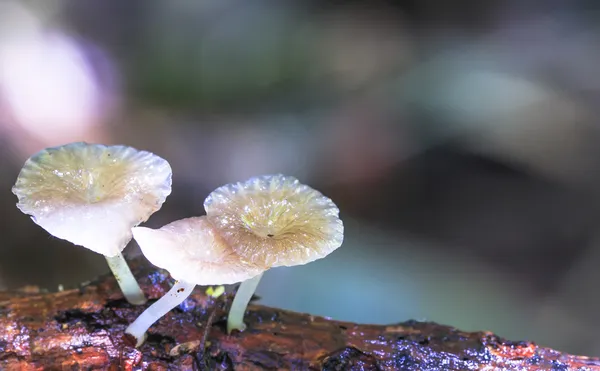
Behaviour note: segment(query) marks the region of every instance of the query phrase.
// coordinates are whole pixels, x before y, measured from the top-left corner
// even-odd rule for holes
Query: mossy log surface
[[[52,293],[40,293],[33,290],[14,292],[0,292],[0,370],[311,370],[600,370],[600,359],[569,355],[527,342],[510,342],[488,332],[465,332],[443,325],[411,321],[390,325],[366,325],[339,321],[252,304],[246,317],[248,329],[242,333],[236,332],[229,336],[225,331],[226,306],[231,300],[231,293],[215,301],[204,294],[203,288],[198,287],[189,299],[162,319],[150,329],[148,339],[140,349],[134,348],[123,334],[124,330],[145,308],[169,289],[172,281],[166,273],[159,271],[140,260],[134,260],[131,267],[150,300],[146,306],[132,307],[122,297],[114,279],[110,276],[103,277],[78,289]],[[206,325],[212,312],[214,320],[206,332]]]

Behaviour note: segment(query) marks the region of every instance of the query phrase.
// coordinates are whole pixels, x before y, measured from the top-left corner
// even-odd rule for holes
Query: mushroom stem
[[[258,275],[241,283],[237,291],[230,309],[229,312],[227,322],[227,331],[229,335],[234,330],[245,331],[246,326],[243,320],[247,307],[262,277],[263,273]]]
[[[143,312],[134,322],[129,325],[125,331],[125,333],[132,335],[136,338],[136,348],[142,345],[146,338],[146,333],[150,326],[152,325],[171,310],[183,302],[192,292],[196,285],[194,284],[179,280],[175,282],[173,286],[168,293],[163,296]]]
[[[147,300],[144,294],[129,267],[123,255],[119,252],[118,255],[111,257],[106,256],[106,260],[122,291],[126,300],[133,305],[143,305]]]

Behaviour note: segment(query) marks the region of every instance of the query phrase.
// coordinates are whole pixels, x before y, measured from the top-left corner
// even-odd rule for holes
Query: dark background
[[[358,322],[389,323],[410,319],[431,320],[469,330],[490,330],[514,340],[531,340],[566,351],[599,356],[600,300],[596,284],[600,281],[599,187],[600,159],[598,116],[600,42],[598,6],[593,1],[369,1],[229,0],[164,2],[101,0],[4,1],[0,3],[0,205],[0,287],[11,288],[35,284],[55,291],[60,283],[68,288],[109,270],[102,256],[51,237],[17,210],[11,188],[25,159],[40,149],[79,140],[109,144],[125,144],[154,152],[170,161],[174,172],[173,194],[147,224],[155,228],[179,218],[203,214],[202,201],[216,186],[260,174],[283,171],[324,192],[337,203],[346,226],[345,245],[325,259],[303,267],[274,269],[266,274],[258,290],[265,304]],[[125,252],[139,254],[134,241]]]

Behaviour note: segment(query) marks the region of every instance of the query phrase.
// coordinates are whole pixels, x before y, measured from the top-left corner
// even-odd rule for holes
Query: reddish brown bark
[[[146,307],[133,307],[124,301],[112,277],[105,277],[80,289],[56,293],[0,292],[0,370],[216,370],[513,370],[600,370],[600,359],[568,355],[527,342],[510,342],[487,332],[468,333],[433,323],[406,322],[389,326],[365,325],[343,322],[256,305],[252,305],[246,319],[249,328],[243,333],[226,334],[224,330],[225,309],[203,294],[200,288],[179,308],[171,312],[151,328],[147,341],[139,350],[130,346],[123,334],[125,328]],[[171,282],[167,275],[136,261],[134,271],[148,296],[154,300],[165,293]],[[206,332],[207,320],[212,311],[215,321]],[[207,336],[204,351],[202,345],[205,332]]]

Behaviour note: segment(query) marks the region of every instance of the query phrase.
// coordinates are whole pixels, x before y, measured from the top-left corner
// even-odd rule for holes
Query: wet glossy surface
[[[109,277],[83,288],[54,294],[26,293],[0,293],[0,370],[41,370],[50,365],[64,369],[137,370],[224,370],[499,370],[600,370],[600,360],[566,355],[526,342],[509,342],[489,333],[469,333],[432,323],[408,322],[387,326],[353,324],[253,305],[245,318],[249,328],[243,333],[225,334],[225,311],[219,310],[206,342],[206,353],[199,350],[207,318],[215,303],[205,296],[199,287],[185,303],[164,317],[150,329],[147,341],[139,350],[132,347],[123,336],[123,330],[146,306],[133,307],[123,299],[113,279]],[[172,280],[163,273],[140,267],[134,262],[133,268],[150,300],[149,305],[169,289]]]

